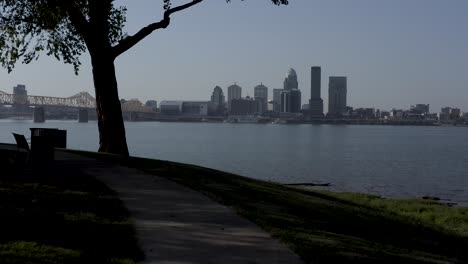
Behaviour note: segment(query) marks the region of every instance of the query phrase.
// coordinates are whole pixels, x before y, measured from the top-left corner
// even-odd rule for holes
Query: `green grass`
[[[138,247],[133,226],[129,219],[129,214],[115,192],[110,189],[90,176],[84,174],[77,168],[70,166],[65,166],[47,170],[18,170],[9,169],[4,155],[2,160],[2,170],[0,177],[0,263],[134,263],[142,259],[143,255]]]
[[[315,191],[311,191],[247,178],[206,168],[169,162],[137,158],[122,160],[115,156],[84,153],[110,162],[114,162],[141,169],[149,173],[175,181],[205,194],[215,200],[236,210],[238,214],[252,221],[285,243],[308,263],[468,263],[468,208],[452,207],[432,201],[422,200],[406,200],[384,199],[372,195]]]

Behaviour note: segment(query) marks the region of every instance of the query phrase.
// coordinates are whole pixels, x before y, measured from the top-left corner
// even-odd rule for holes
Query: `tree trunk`
[[[121,155],[125,157],[129,157],[129,153],[126,140],[125,129],[122,114],[121,106],[118,94],[118,87],[117,83],[114,62],[114,58],[110,57],[110,52],[101,50],[98,52],[91,52],[91,57],[93,69],[93,75],[96,99],[96,108],[98,120],[99,135],[100,143],[99,152],[104,152]]]

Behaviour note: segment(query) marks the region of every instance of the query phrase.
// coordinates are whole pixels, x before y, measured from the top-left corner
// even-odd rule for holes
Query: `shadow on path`
[[[205,196],[188,188],[166,179],[146,174],[138,170],[104,163],[69,153],[59,152],[57,156],[57,163],[66,166],[80,167],[85,173],[94,176],[117,192],[130,212],[135,222],[138,239],[146,256],[146,263],[302,263],[299,257],[260,228],[248,221],[241,218],[230,209],[212,201]]]

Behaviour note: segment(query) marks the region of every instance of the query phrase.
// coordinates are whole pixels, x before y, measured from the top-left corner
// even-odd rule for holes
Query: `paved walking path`
[[[202,264],[217,263],[250,263],[302,263],[299,257],[257,226],[235,214],[232,210],[213,201],[201,194],[164,178],[149,175],[135,169],[111,165],[69,153],[57,152],[57,161],[76,165],[106,184],[111,188],[118,192],[132,216],[136,226],[137,235],[141,246],[145,253],[146,259],[143,263],[179,264],[198,263]]]

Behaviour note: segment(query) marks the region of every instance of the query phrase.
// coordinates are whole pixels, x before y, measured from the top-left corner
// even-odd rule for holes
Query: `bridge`
[[[0,105],[8,105],[25,108],[34,107],[34,112],[33,116],[35,122],[44,122],[45,120],[44,107],[56,107],[75,108],[79,109],[79,115],[78,120],[81,122],[88,122],[88,109],[96,109],[96,99],[86,92],[81,92],[70,97],[65,98],[45,96],[35,96],[27,95],[27,92],[16,94],[10,94],[0,90]],[[140,113],[153,113],[153,110],[149,107],[144,106],[138,99],[133,99],[123,102],[121,106],[123,113],[130,113],[130,116],[134,116]]]

